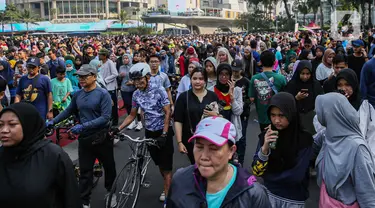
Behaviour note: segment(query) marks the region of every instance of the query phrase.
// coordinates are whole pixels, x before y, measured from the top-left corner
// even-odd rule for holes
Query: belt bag
[[[110,138],[108,134],[109,131],[106,127],[98,132],[96,132],[89,136],[87,136],[80,138],[80,142],[87,144],[96,145],[102,144],[103,143]]]

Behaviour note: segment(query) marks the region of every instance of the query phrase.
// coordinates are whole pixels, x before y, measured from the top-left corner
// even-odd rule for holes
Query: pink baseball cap
[[[218,146],[222,146],[228,142],[228,140],[234,143],[235,145],[235,141],[236,135],[237,135],[235,126],[229,121],[223,118],[214,116],[216,117],[209,117],[204,119],[200,121],[193,136],[187,141],[190,142],[197,138],[201,138],[205,139]]]

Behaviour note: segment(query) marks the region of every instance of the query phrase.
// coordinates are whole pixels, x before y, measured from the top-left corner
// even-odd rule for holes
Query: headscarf
[[[269,157],[268,170],[271,173],[279,173],[285,170],[293,168],[296,164],[297,159],[299,151],[306,148],[311,147],[313,140],[311,135],[303,131],[300,125],[298,112],[294,96],[289,93],[285,92],[280,92],[272,97],[267,112],[269,120],[271,116],[270,113],[272,107],[276,107],[280,109],[285,117],[286,117],[289,123],[288,127],[282,130],[278,130],[279,133],[276,145],[276,149],[273,149]],[[272,125],[271,123],[272,129],[277,129]]]
[[[254,63],[254,62],[252,50],[250,46],[248,46],[244,48],[244,52],[247,51],[249,51],[249,56],[243,56],[243,60],[245,68],[244,69],[245,76],[250,79],[255,73],[254,68],[255,70]]]
[[[7,81],[8,84],[13,80],[14,72],[15,71],[11,69],[10,64],[6,61],[0,61],[0,65],[1,65],[5,68],[1,71],[0,72],[0,76],[4,77]]]
[[[75,69],[78,70],[79,70],[83,63],[82,61],[83,61],[81,56],[76,56],[75,60],[79,59],[80,61],[81,59],[81,64],[79,65],[75,63],[77,62],[74,62]]]
[[[233,59],[228,50],[229,49],[227,49],[224,47],[220,47],[217,52],[216,59],[218,64],[222,64],[220,63],[219,54],[220,53],[225,53],[227,56],[227,61],[223,63],[226,63],[231,64],[233,60]]]
[[[302,89],[308,89],[309,96],[304,99],[297,101],[297,106],[299,114],[300,113],[305,113],[309,112],[315,108],[315,100],[317,96],[323,92],[320,83],[315,81],[313,77],[312,69],[312,65],[310,61],[306,60],[300,60],[297,67],[295,72],[291,80],[287,85],[285,89],[285,91],[290,93],[294,96],[296,96],[301,90]],[[300,74],[304,69],[308,69],[311,74],[310,78],[307,82],[303,82],[300,78]]]
[[[336,77],[336,82],[335,89],[337,89],[337,84],[340,79],[342,79],[346,80],[353,89],[353,93],[348,99],[351,105],[358,111],[362,102],[361,98],[359,85],[358,81],[357,76],[354,70],[347,68],[348,69],[344,69],[339,72]]]
[[[329,64],[327,61],[328,57],[332,54],[335,54],[334,50],[330,49],[327,49],[324,53],[323,57],[322,62],[326,67],[331,68],[332,68],[332,64]]]
[[[5,160],[9,162],[13,161],[20,156],[24,156],[28,152],[32,151],[31,148],[34,144],[45,138],[45,132],[46,130],[44,121],[37,110],[33,105],[23,102],[13,104],[8,107],[3,109],[0,113],[0,117],[6,112],[10,111],[16,114],[21,124],[23,133],[23,138],[21,142],[15,146],[9,147],[2,147],[3,150],[2,155]]]
[[[224,93],[228,93],[229,91],[229,85],[227,83],[225,84],[220,83],[219,74],[220,76],[221,71],[226,70],[229,72],[229,79],[231,78],[232,74],[232,70],[230,65],[226,63],[223,63],[218,65],[216,76],[217,74],[217,81],[215,86],[220,92]]]
[[[321,184],[323,179],[326,185],[326,188],[329,195],[335,197],[337,196],[337,190],[345,183],[352,172],[354,165],[355,157],[360,146],[365,147],[369,155],[371,155],[370,149],[361,132],[359,124],[360,120],[358,112],[353,108],[345,97],[338,93],[330,93],[318,96],[316,100],[316,111],[318,120],[322,125],[326,127],[325,138],[321,149],[316,161],[317,172],[322,173],[323,174],[318,174],[317,181],[319,185]],[[375,173],[373,172],[368,174],[374,175]]]
[[[70,71],[66,70],[66,75],[67,77],[71,82],[73,88],[78,87],[78,84],[79,82],[77,78],[74,74],[75,74],[77,70],[75,68],[72,60],[67,60],[65,63],[66,67],[68,64],[72,66],[74,68]],[[76,90],[78,89],[73,89]]]
[[[263,46],[264,48],[264,50],[261,50],[260,48],[260,53],[261,53],[267,50],[267,46],[265,42],[260,42],[259,46]]]
[[[128,57],[129,61],[130,62],[126,65],[133,65],[133,56],[131,54],[125,53],[122,57],[123,60],[125,58],[123,57]],[[124,63],[123,65],[125,65]]]

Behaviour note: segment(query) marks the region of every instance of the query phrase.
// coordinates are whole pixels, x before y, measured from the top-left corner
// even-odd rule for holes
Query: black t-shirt
[[[358,81],[360,81],[360,76],[362,68],[366,61],[365,62],[365,57],[361,56],[362,57],[357,57],[353,55],[349,55],[351,56],[348,56],[348,68],[352,69],[356,72]]]
[[[200,121],[203,113],[204,108],[212,102],[218,102],[218,97],[214,92],[207,90],[207,94],[203,98],[201,103],[198,98],[191,90],[182,93],[178,98],[176,102],[174,114],[174,121],[179,122],[183,124],[182,135],[182,139],[185,143],[192,135],[190,129],[190,125],[192,126],[192,130],[195,131],[195,128]],[[188,120],[190,116],[190,121]]]
[[[250,114],[250,98],[248,96],[249,93],[248,92],[250,84],[250,80],[248,78],[244,77],[243,77],[239,80],[237,80],[235,86],[238,87],[242,88],[243,102],[244,103],[243,110],[243,114],[242,112],[241,117],[248,117]]]

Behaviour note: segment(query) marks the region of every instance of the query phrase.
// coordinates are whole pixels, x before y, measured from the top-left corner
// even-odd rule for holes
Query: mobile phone
[[[269,145],[271,149],[276,149],[277,141],[277,137],[275,142],[273,142],[269,143]],[[271,126],[271,130],[273,131],[277,131],[273,133],[273,135],[278,136],[278,131],[272,124]]]
[[[302,89],[299,91],[306,93],[308,92],[308,89]]]
[[[337,92],[345,96],[346,94],[344,90],[340,89],[338,89]]]

